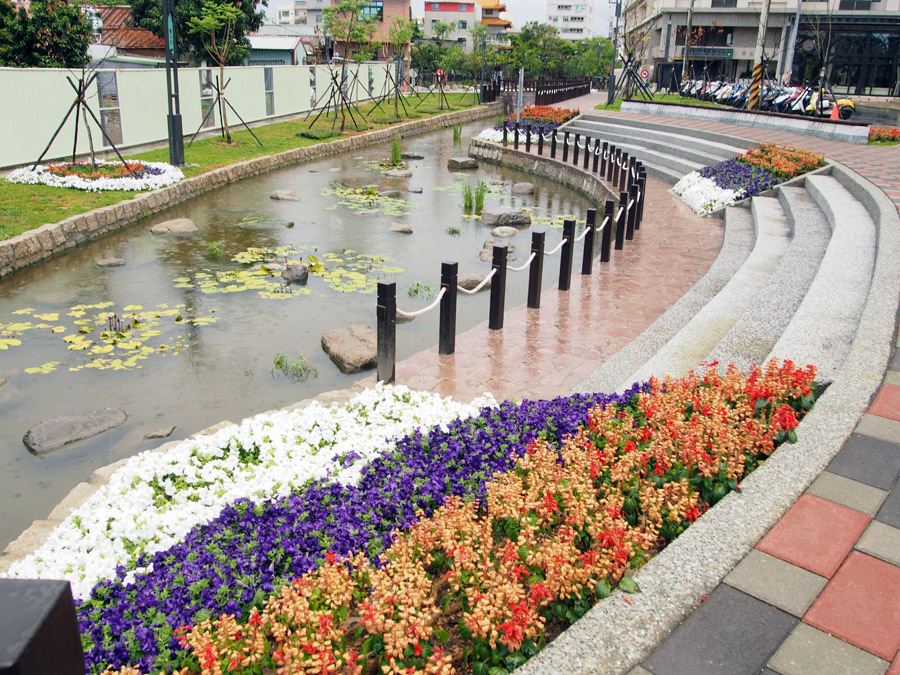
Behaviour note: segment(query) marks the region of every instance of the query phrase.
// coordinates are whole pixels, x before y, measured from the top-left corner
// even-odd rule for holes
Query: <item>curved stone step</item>
[[[830,380],[840,368],[856,335],[861,315],[867,300],[876,254],[876,231],[875,224],[867,208],[834,177],[821,175],[807,177],[806,187],[813,199],[826,215],[832,229],[830,242],[808,291],[796,313],[770,353],[771,357],[790,359],[799,364],[814,364],[819,368],[819,379]]]
[[[755,234],[752,216],[749,209],[740,207],[730,207],[725,210],[725,234],[722,247],[718,256],[704,276],[681,298],[639,336],[611,357],[574,389],[571,393],[610,392],[624,390],[630,382],[629,376],[663,347],[724,287],[745,262],[754,248]]]
[[[687,137],[717,144],[733,148],[735,152],[743,152],[750,148],[758,148],[759,142],[697,128],[693,128],[681,125],[675,120],[670,123],[662,123],[623,117],[619,117],[614,114],[606,114],[593,112],[582,113],[581,118],[631,128],[633,132],[642,135],[651,131],[658,131],[682,137]]]
[[[708,356],[706,361],[718,361],[723,364],[733,364],[745,371],[752,364],[764,363],[777,341],[785,330],[802,302],[815,276],[828,245],[831,231],[825,216],[803,187],[781,187],[776,191],[782,212],[776,216],[785,219],[793,234],[790,244],[781,261],[774,271],[766,287],[749,309]]]
[[[759,296],[766,288],[770,278],[781,262],[790,242],[791,232],[777,199],[756,197],[751,201],[756,238],[753,250],[728,283],[661,349],[629,378],[630,382],[643,381],[654,375],[658,377],[665,375],[680,376],[694,368],[705,359],[742,316],[753,306]]]

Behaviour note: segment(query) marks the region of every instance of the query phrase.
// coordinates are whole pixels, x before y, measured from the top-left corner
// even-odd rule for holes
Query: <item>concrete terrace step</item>
[[[631,381],[628,377],[663,347],[723,288],[742,266],[753,250],[755,239],[754,225],[750,210],[746,208],[730,207],[725,211],[725,235],[719,255],[701,280],[639,336],[610,358],[575,389],[572,393],[588,393],[596,391],[614,392],[624,390]]]
[[[661,376],[667,374],[674,376],[683,375],[703,362],[746,312],[752,308],[761,294],[767,289],[769,281],[781,262],[791,240],[791,229],[777,199],[769,198],[754,198],[751,203],[756,238],[753,250],[730,280],[672,339],[629,378],[630,382],[647,380],[651,375]]]
[[[867,208],[833,176],[817,175],[806,179],[807,190],[825,214],[832,229],[830,242],[807,293],[796,313],[772,350],[770,357],[789,358],[799,364],[813,363],[819,366],[819,379],[830,380],[841,367],[856,335],[861,315],[867,300],[877,251],[875,223]]]
[[[579,117],[564,126],[564,130],[588,135],[616,145],[629,143],[639,145],[653,151],[676,155],[705,166],[735,157],[747,149],[704,140],[681,136],[677,133],[641,130],[640,134],[636,136],[634,127],[626,127],[622,125],[610,124],[600,119],[590,119]]]
[[[752,364],[763,364],[779,338],[784,332],[803,300],[816,274],[827,247],[831,232],[825,216],[803,187],[781,187],[777,191],[781,212],[776,214],[775,205],[757,198],[752,201],[765,204],[766,208],[757,209],[761,213],[771,208],[772,217],[785,218],[793,234],[789,247],[765,288],[750,308],[739,320],[708,357],[709,362],[732,363],[745,370]]]

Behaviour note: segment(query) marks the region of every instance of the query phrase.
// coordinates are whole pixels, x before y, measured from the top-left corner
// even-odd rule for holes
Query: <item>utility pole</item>
[[[797,0],[797,7],[794,18],[791,34],[784,57],[785,66],[782,70],[782,76],[788,73],[792,73],[793,63],[800,19],[800,15],[802,0]]]
[[[170,163],[174,166],[184,166],[184,152],[182,119],[180,111],[180,102],[177,65],[177,46],[174,22],[174,0],[162,0],[167,84],[167,90],[168,110],[167,123]]]
[[[615,16],[616,20],[613,41],[613,53],[609,84],[609,92],[607,105],[611,105],[614,101],[615,96],[616,82],[615,75],[619,25],[619,21],[621,13],[621,0],[615,0]]]
[[[690,45],[692,29],[692,22],[694,6],[694,0],[691,0],[688,10],[683,59],[682,83],[688,80],[690,76],[690,70],[689,66],[690,58]]]
[[[759,91],[761,86],[763,69],[762,58],[770,6],[771,0],[764,0],[759,22],[759,27],[756,46],[754,56],[754,64],[749,99],[748,97],[747,109],[752,110],[758,109],[759,101]]]

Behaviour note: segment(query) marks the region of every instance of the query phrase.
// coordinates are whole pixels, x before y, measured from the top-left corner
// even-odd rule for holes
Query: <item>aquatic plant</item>
[[[463,195],[464,209],[467,213],[472,210],[474,203],[474,197],[472,188],[470,183],[466,183],[463,189]]]
[[[398,138],[396,135],[392,141],[391,152],[391,164],[394,166],[402,166],[402,153],[399,136]]]
[[[311,375],[317,377],[317,367],[309,362],[307,358],[301,355],[297,357],[292,357],[277,353],[274,358],[272,374],[274,378],[277,372],[283,374],[293,382],[303,381]]]
[[[216,260],[219,256],[223,254],[225,249],[224,242],[220,240],[215,240],[207,243],[206,257],[211,260]]]

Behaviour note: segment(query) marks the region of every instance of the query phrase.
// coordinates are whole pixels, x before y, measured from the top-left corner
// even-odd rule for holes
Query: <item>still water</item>
[[[0,550],[34,520],[44,518],[65,494],[98,467],[195,432],[226,419],[234,421],[351,384],[365,374],[343,375],[320,348],[321,333],[356,323],[375,324],[375,282],[397,281],[398,306],[408,312],[426,306],[427,285],[439,286],[441,261],[459,261],[460,273],[489,271],[491,265],[478,257],[490,230],[464,213],[462,187],[484,181],[490,188],[484,208],[521,207],[532,208],[533,226],[512,238],[519,264],[528,258],[531,231],[546,231],[550,247],[560,239],[563,217],[575,217],[580,233],[588,204],[582,196],[551,182],[490,165],[462,174],[447,170],[447,159],[465,155],[469,138],[485,126],[482,121],[463,128],[463,145],[453,143],[451,129],[403,140],[403,151],[423,154],[424,159],[406,161],[414,176],[395,180],[381,176],[376,164],[390,157],[389,144],[296,166],[239,182],[180,205],[125,230],[0,281],[0,393]],[[78,414],[106,407],[121,408],[129,419],[120,427],[36,458],[21,441],[30,426],[52,417]],[[257,260],[307,260],[311,254],[323,267],[305,286],[284,294],[279,277],[249,271]],[[437,343],[438,312],[433,311],[397,328],[397,359],[402,359]],[[457,331],[466,330],[488,318],[488,293],[459,297]],[[276,354],[307,359],[318,374],[296,383],[272,370]],[[200,231],[183,237],[150,234],[150,226],[177,217],[191,218]],[[509,275],[506,305],[512,307],[525,302],[527,272]],[[373,186],[401,191],[399,198],[369,200],[363,188]],[[535,184],[534,195],[511,196],[511,183],[526,180]],[[301,201],[274,201],[268,195],[283,188],[297,192]],[[124,258],[125,266],[101,269],[95,261],[112,257]],[[175,426],[169,439],[145,440],[144,434]],[[121,335],[109,331],[112,312],[125,321]],[[413,234],[388,232],[392,222],[411,225]],[[555,282],[554,265],[545,266],[545,288]],[[409,289],[418,283],[423,291],[410,298]]]

